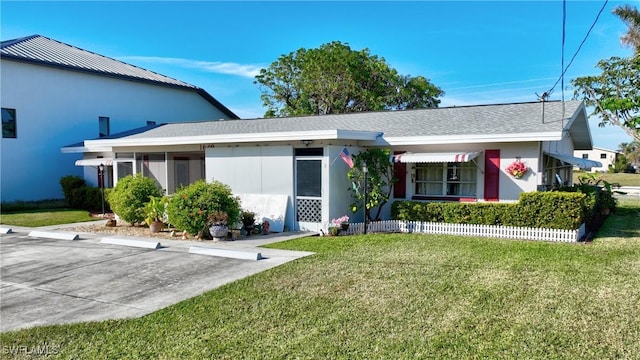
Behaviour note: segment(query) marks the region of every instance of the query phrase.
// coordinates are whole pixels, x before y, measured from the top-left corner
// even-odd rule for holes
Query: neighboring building
[[[587,170],[591,172],[608,172],[609,168],[613,168],[619,156],[624,156],[623,153],[619,151],[606,149],[598,147],[594,147],[590,150],[578,150],[574,151],[574,156],[580,158],[584,159],[593,160],[601,163],[601,166],[595,166]]]
[[[38,35],[1,42],[0,59],[2,130],[0,168],[0,201],[52,199],[63,197],[59,182],[61,177],[68,175],[84,175],[92,184],[97,185],[97,170],[95,166],[77,167],[74,162],[82,157],[78,154],[64,154],[59,151],[62,147],[89,138],[103,137],[108,139],[110,134],[155,123],[223,119],[237,119],[238,117],[204,90],[193,85]],[[98,155],[111,158],[109,151]]]
[[[542,102],[459,107],[282,118],[166,124],[128,134],[115,135],[110,139],[85,140],[82,148],[65,150],[84,152],[86,161],[103,151],[114,151],[113,163],[115,180],[133,171],[152,176],[171,194],[179,183],[184,183],[196,164],[177,160],[177,155],[204,159],[203,169],[207,181],[218,180],[229,185],[236,194],[270,196],[274,201],[284,199],[281,215],[276,221],[291,229],[317,230],[326,228],[331,219],[347,214],[355,221],[362,221],[362,215],[349,212],[351,182],[345,177],[349,168],[340,158],[341,151],[347,147],[349,153],[356,154],[369,148],[388,148],[394,153],[396,183],[391,201],[401,199],[440,201],[517,201],[520,193],[548,189],[561,183],[571,184],[573,165],[584,167],[600,166],[599,162],[572,157],[574,150],[586,150],[593,147],[584,104],[575,100],[563,103],[559,102]],[[521,161],[530,169],[518,180],[504,170],[515,161]],[[389,217],[389,206],[385,207],[383,217]]]

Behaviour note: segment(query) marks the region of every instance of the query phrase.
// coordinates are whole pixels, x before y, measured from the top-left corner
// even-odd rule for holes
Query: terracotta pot
[[[160,221],[155,221],[148,225],[151,233],[156,233],[160,232],[163,228],[164,227],[164,223]]]

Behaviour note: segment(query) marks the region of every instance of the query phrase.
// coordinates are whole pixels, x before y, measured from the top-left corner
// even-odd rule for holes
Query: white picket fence
[[[538,228],[518,227],[491,225],[459,224],[427,222],[406,221],[396,220],[389,220],[367,223],[367,232],[372,233],[397,232],[406,233],[443,234],[515,239],[565,242],[578,242],[584,235],[586,230],[583,223],[578,230],[567,230]],[[350,223],[348,230],[342,230],[341,234],[347,235],[360,234],[364,232],[364,223]]]

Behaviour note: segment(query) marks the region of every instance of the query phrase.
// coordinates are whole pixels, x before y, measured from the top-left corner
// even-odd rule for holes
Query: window
[[[588,154],[584,153],[582,155],[582,159],[588,159]]]
[[[99,117],[99,137],[105,137],[110,135],[110,121],[109,117],[101,117],[103,116]]]
[[[146,121],[146,125],[149,126],[156,125],[156,121]]]
[[[607,154],[605,153],[601,153],[600,155],[600,159],[605,159],[607,158]]]
[[[16,110],[14,109],[2,108],[2,138],[17,138],[16,119]]]
[[[475,164],[471,163],[449,162],[451,163],[436,163],[416,164],[416,195],[447,196],[476,196],[476,169]]]
[[[475,164],[470,162],[463,163],[459,162],[451,162],[449,163],[422,163],[416,164],[415,191],[415,195],[446,196],[476,196],[476,192],[477,172]]]

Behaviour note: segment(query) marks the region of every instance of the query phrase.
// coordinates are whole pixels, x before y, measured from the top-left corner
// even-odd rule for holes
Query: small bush
[[[75,208],[73,204],[80,200],[73,199],[73,191],[79,188],[86,186],[86,182],[82,177],[69,175],[61,178],[60,181],[61,188],[68,206]]]
[[[210,183],[201,180],[179,190],[171,196],[167,209],[167,213],[169,218],[169,222],[181,230],[185,230],[190,234],[194,235],[198,234],[209,237],[209,233],[207,223],[207,217],[217,211],[226,213],[228,216],[228,224],[233,227],[241,220],[241,209],[238,198],[234,197],[229,186],[217,181]]]
[[[158,187],[153,179],[138,174],[134,176],[130,175],[120,179],[115,187],[108,193],[108,201],[112,210],[116,214],[123,220],[133,225],[138,224],[143,222],[145,218],[144,209],[145,204],[149,201],[151,196],[160,197],[163,195],[163,191]]]
[[[94,187],[88,186],[84,186],[73,190],[71,198],[73,202],[69,205],[75,209],[80,209],[90,211],[102,211],[102,198],[101,189]],[[110,211],[109,205],[106,199],[107,193],[105,190],[105,212]]]

